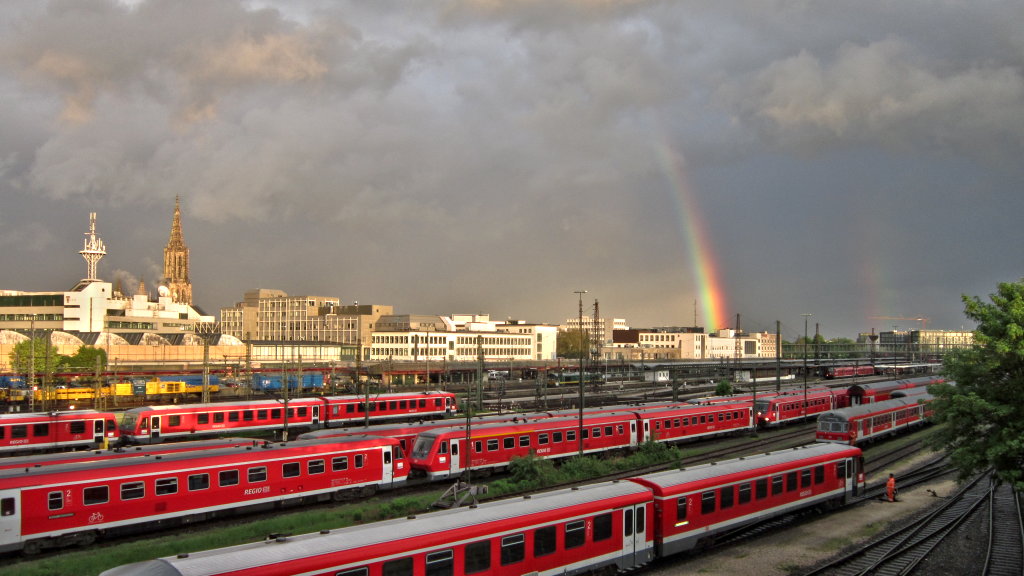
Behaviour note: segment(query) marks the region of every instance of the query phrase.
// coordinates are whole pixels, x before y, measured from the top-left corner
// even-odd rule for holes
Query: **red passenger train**
[[[103,447],[106,443],[116,443],[119,435],[114,413],[91,410],[77,410],[73,411],[0,414],[0,454],[30,453],[39,451],[68,450]]]
[[[779,394],[764,398],[758,397],[755,409],[758,425],[765,427],[773,427],[811,418],[821,413],[846,405],[846,395],[844,391],[836,391],[826,388],[816,388],[808,390],[805,395],[801,390]]]
[[[100,576],[182,576],[202,573],[206,576],[264,576],[302,574],[308,576],[435,576],[557,574],[628,571],[663,557],[692,549],[726,531],[805,508],[839,505],[862,493],[864,484],[862,452],[854,447],[821,444],[579,488],[565,489],[394,520],[175,556],[117,567]]]
[[[273,443],[160,455],[149,458],[128,458],[0,471],[0,552],[21,549],[30,554],[51,547],[88,544],[100,537],[201,520],[262,508],[271,508],[288,501],[310,502],[346,498],[354,494],[366,495],[402,484],[408,475],[405,457],[395,440],[377,437],[351,437],[299,443]]]
[[[429,419],[454,415],[457,411],[454,392],[436,392],[382,394],[371,397],[369,402],[362,396],[336,396],[293,399],[289,401],[287,415],[283,403],[276,400],[260,400],[142,407],[126,410],[120,428],[123,442],[144,444],[161,442],[166,439],[181,439],[212,434],[237,433],[283,430],[286,415],[289,430],[296,433],[327,427],[342,426],[365,421],[368,413],[370,421]]]
[[[933,396],[925,392],[904,397],[850,407],[825,413],[819,416],[816,437],[817,441],[855,445],[864,443],[885,436],[896,434],[924,424],[933,412],[930,406]]]
[[[917,388],[923,388],[931,385],[946,382],[942,376],[926,376],[921,377],[855,385],[850,387],[847,392],[849,399],[849,406],[879,402],[890,399],[893,391]]]
[[[60,464],[77,463],[140,456],[153,456],[178,452],[205,450],[247,445],[259,445],[263,440],[249,438],[230,437],[222,438],[152,445],[118,446],[106,449],[67,451],[0,458],[0,469],[35,468]]]

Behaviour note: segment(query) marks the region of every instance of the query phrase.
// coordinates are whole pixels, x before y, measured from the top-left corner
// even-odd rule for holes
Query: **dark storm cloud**
[[[930,316],[930,326],[953,329],[963,324],[959,294],[984,294],[1021,275],[1021,258],[1004,249],[1022,240],[1016,221],[1024,172],[1017,161],[1024,147],[1024,40],[1015,3],[834,2],[821,6],[800,2],[489,1],[399,2],[88,1],[20,2],[0,7],[0,195],[0,247],[16,261],[45,249],[58,273],[21,266],[0,289],[63,290],[81,276],[78,244],[93,210],[109,251],[100,271],[150,283],[168,233],[174,196],[181,195],[197,301],[212,313],[256,286],[391,305],[416,313],[481,312],[556,323],[575,313],[574,289],[587,288],[604,315],[624,317],[633,325],[690,324],[699,292],[684,228],[690,216],[702,218],[725,286],[728,314],[743,313],[747,328],[793,327],[810,310],[828,335],[850,335],[877,325],[868,316]],[[686,178],[701,214],[688,215],[663,159],[669,148],[685,160]]]

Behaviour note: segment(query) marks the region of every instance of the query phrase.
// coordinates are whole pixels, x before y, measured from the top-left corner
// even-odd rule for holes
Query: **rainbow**
[[[673,190],[673,197],[679,217],[683,239],[688,248],[693,275],[697,283],[696,290],[705,328],[709,332],[728,326],[727,314],[724,312],[725,304],[724,292],[706,229],[697,203],[686,176],[685,159],[668,144],[662,144],[658,149],[661,166]]]

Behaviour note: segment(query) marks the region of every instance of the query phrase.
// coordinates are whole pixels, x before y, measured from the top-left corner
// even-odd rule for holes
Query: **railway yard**
[[[923,445],[931,427],[863,444],[866,488],[847,505],[824,514],[786,513],[759,525],[721,534],[709,548],[702,545],[700,551],[658,559],[633,573],[655,576],[691,572],[709,575],[755,574],[759,576],[838,574],[1020,574],[1024,565],[1019,497],[1002,489],[990,493],[984,478],[962,491],[947,468]],[[209,522],[118,540],[98,541],[86,550],[73,548],[29,558],[12,551],[1,558],[6,574],[95,574],[113,566],[152,557],[152,550],[170,550],[169,555],[185,551],[173,544],[175,537],[199,539],[242,524],[260,534],[260,526],[285,512],[276,510]],[[794,421],[787,425],[727,435],[710,435],[679,444],[683,458],[672,466],[690,467],[770,452],[774,454],[815,443],[815,423]],[[574,390],[538,393],[534,387],[508,384],[485,395],[485,405],[498,409],[573,409],[576,396]],[[711,391],[706,386],[683,390],[662,384],[628,389],[617,383],[601,383],[590,391],[608,404],[679,401],[695,397],[706,398]],[[401,501],[438,493],[440,485],[412,482],[408,487],[374,496],[372,508],[400,507]],[[331,511],[356,504],[324,503],[291,512],[300,524],[316,531],[316,522],[302,517],[330,518]],[[878,484],[892,471],[901,482],[898,502],[883,501]],[[946,537],[919,544],[924,533],[945,533]],[[655,473],[652,468],[617,475],[623,477]],[[944,523],[944,529],[917,526],[923,521]],[[992,548],[1000,553],[989,555],[989,533],[995,538]],[[949,509],[930,518],[928,514],[947,504]],[[851,383],[833,382],[834,389],[843,389]],[[76,566],[74,573],[63,567],[70,561]],[[592,478],[588,482],[608,482],[608,478]],[[895,560],[892,550],[905,552]],[[866,395],[871,381],[864,379]],[[75,562],[76,556],[90,562]],[[759,394],[775,387],[766,386]],[[987,519],[991,509],[994,520]]]

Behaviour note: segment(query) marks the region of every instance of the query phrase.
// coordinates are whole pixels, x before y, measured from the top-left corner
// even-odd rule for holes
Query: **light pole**
[[[583,439],[584,431],[584,393],[585,355],[589,346],[585,345],[583,323],[582,319],[583,315],[582,296],[587,293],[587,290],[578,290],[573,292],[579,296],[579,303],[578,314],[580,337],[579,387],[579,428],[578,432],[579,454],[582,458],[584,454],[584,443]]]
[[[804,378],[803,387],[803,394],[804,396],[803,403],[802,413],[805,419],[807,415],[808,374],[808,366],[807,362],[808,358],[808,319],[813,315],[810,313],[804,313],[800,315],[803,316],[805,320],[805,324],[803,358],[803,374]]]

